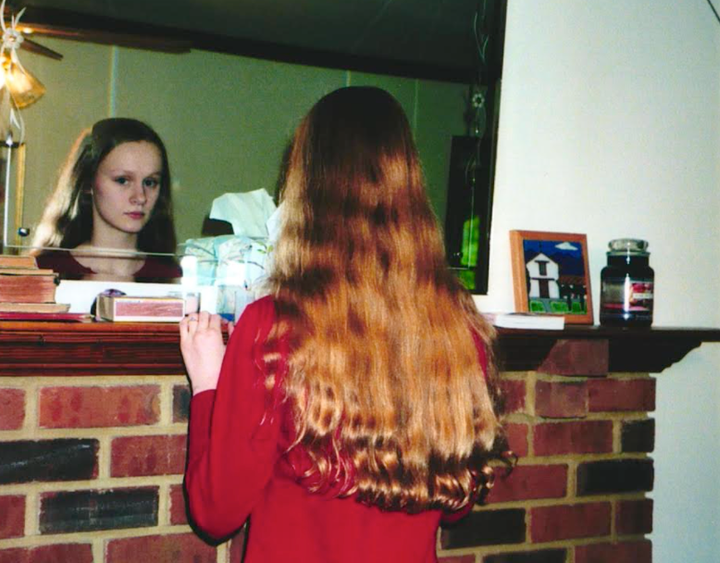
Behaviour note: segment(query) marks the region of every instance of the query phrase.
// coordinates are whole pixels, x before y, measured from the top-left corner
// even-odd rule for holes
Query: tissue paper
[[[267,238],[268,232],[266,223],[276,208],[275,204],[269,194],[263,189],[242,193],[227,193],[214,199],[209,218],[228,222],[232,225],[234,234],[253,238]]]
[[[225,194],[214,200],[209,218],[227,221],[232,225],[234,234],[186,240],[183,253],[196,258],[193,269],[194,277],[191,284],[218,286],[217,312],[230,319],[237,318],[246,304],[266,294],[265,282],[270,265],[272,246],[276,239],[280,218],[280,207],[276,209],[271,197],[263,189],[250,192]]]

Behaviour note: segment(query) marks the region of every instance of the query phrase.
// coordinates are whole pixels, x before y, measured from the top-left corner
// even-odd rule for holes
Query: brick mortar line
[[[26,494],[25,501],[25,507],[26,509],[24,527],[24,536],[30,536],[39,534],[39,494],[35,491],[31,491]]]
[[[532,414],[527,412],[519,411],[514,412],[504,415],[504,421],[512,423],[521,423],[531,421],[547,422],[580,421],[590,420],[619,419],[625,418],[632,419],[639,419],[651,417],[655,411],[645,410],[620,410],[616,411],[588,411],[584,416],[562,417],[548,417]]]
[[[93,563],[102,563],[106,560],[105,547],[105,541],[101,538],[96,538],[91,542],[92,549]]]
[[[573,538],[561,540],[554,540],[550,542],[532,543],[529,540],[525,542],[517,544],[501,544],[493,546],[483,546],[443,550],[439,549],[437,553],[439,557],[473,555],[482,557],[487,555],[520,552],[529,552],[541,549],[566,549],[570,555],[570,560],[574,560],[574,548],[587,545],[607,543],[609,536],[594,536],[582,538]],[[643,536],[635,536],[629,541],[638,541],[646,538]]]
[[[610,533],[613,543],[617,542],[616,523],[618,504],[623,499],[613,499],[611,503],[610,518]]]
[[[570,460],[567,465],[568,467],[567,471],[568,475],[567,487],[567,497],[573,499],[577,499],[577,470],[580,463],[576,460]]]
[[[221,543],[217,546],[216,551],[216,563],[230,563],[229,541]]]
[[[173,413],[173,388],[176,386],[167,382],[163,382],[160,389],[159,406],[160,410],[158,423],[163,426],[169,426],[173,423],[172,419]]]
[[[32,435],[36,431],[39,425],[39,417],[38,396],[39,392],[37,383],[33,382],[26,387],[25,402],[25,420],[23,421],[22,430]]]
[[[527,444],[527,453],[525,459],[529,458],[534,460],[535,456],[535,424],[531,422],[528,426],[526,438]]]
[[[167,487],[183,483],[183,474],[162,475],[129,477],[109,477],[101,479],[87,480],[19,483],[4,485],[0,488],[0,495],[34,494],[81,491],[88,490],[103,490],[117,488],[139,488],[158,486],[166,483]]]
[[[612,443],[613,453],[620,455],[624,453],[622,450],[622,440],[621,433],[622,429],[623,421],[617,420],[612,420]]]
[[[29,436],[19,436],[20,439],[48,440],[68,438],[96,439],[106,436],[110,438],[121,437],[144,436],[187,435],[187,422],[179,422],[164,426],[159,424],[151,425],[120,426],[102,427],[64,428],[39,428]],[[0,433],[0,443],[10,441],[4,437],[4,433]]]
[[[170,501],[169,496],[170,486],[164,482],[159,484],[158,495],[158,526],[166,526],[170,525],[170,516],[169,512],[170,508]]]
[[[91,544],[92,548],[93,563],[102,563],[106,560],[105,553],[105,542],[100,538],[98,538],[93,540]]]
[[[533,519],[532,516],[532,511],[529,509],[533,506],[529,506],[524,502],[525,510],[525,543],[529,544],[532,543],[531,533],[532,527],[532,523]]]
[[[479,555],[481,557],[487,554],[484,550],[484,546],[482,549],[478,547],[479,548],[466,547],[454,549],[448,549],[444,550],[438,547],[436,551],[438,558],[443,557],[453,557],[474,556],[476,561],[483,561],[480,559],[476,559]]]
[[[40,377],[36,376],[22,377],[0,377],[0,388],[26,389],[32,386],[39,388],[74,387],[79,387],[83,388],[90,387],[110,388],[115,387],[132,387],[154,385],[158,386],[166,384],[174,385],[183,384],[187,385],[187,376],[178,374],[171,376],[96,376]]]
[[[535,406],[536,404],[536,398],[537,376],[536,372],[532,372],[527,380],[526,389],[526,402],[525,407],[528,415],[535,419],[537,418]]]
[[[648,497],[643,497],[637,498],[634,496],[627,497],[623,495],[638,495],[637,491],[630,493],[618,493],[602,496],[596,495],[585,497],[569,496],[552,498],[532,499],[524,499],[487,504],[482,506],[476,505],[473,509],[474,512],[488,512],[496,510],[514,509],[521,508],[537,508],[560,505],[567,506],[573,506],[596,503],[608,503],[629,501],[636,500],[644,500]]]
[[[136,538],[159,535],[166,536],[178,535],[188,533],[195,535],[189,525],[174,525],[172,526],[153,526],[136,528],[110,529],[74,532],[70,533],[36,535],[0,540],[0,549],[19,548],[31,548],[52,545],[72,543],[92,543],[99,541],[106,545],[110,541],[119,539]]]
[[[634,410],[632,411],[597,411],[589,412],[585,415],[581,417],[552,417],[532,416],[529,420],[537,421],[536,424],[549,423],[575,422],[598,421],[608,420],[617,421],[622,421],[626,420],[631,421],[649,419],[653,411]]]
[[[545,465],[565,463],[572,461],[584,462],[633,460],[654,459],[649,455],[653,452],[624,452],[618,453],[610,452],[608,453],[579,453],[557,454],[546,456],[541,456],[529,455],[520,457],[518,461],[518,465]],[[500,461],[497,465],[503,466]]]
[[[515,380],[527,378],[532,375],[537,375],[546,378],[551,378],[559,381],[576,380],[580,381],[587,380],[626,379],[641,378],[652,378],[657,376],[649,372],[609,372],[604,375],[563,375],[543,372],[536,370],[521,370],[517,371],[509,370],[500,370],[499,377],[503,379],[511,379]]]
[[[97,457],[98,475],[96,480],[104,480],[110,478],[111,474],[111,437],[107,436],[101,436],[97,438],[98,440],[98,452]]]
[[[546,542],[532,543],[529,539],[525,542],[516,544],[501,544],[494,546],[485,546],[474,548],[464,548],[444,550],[438,550],[438,556],[442,557],[451,556],[474,555],[484,556],[494,554],[500,554],[518,552],[526,552],[550,549],[566,549],[569,553],[573,553],[575,547],[597,544],[607,543],[611,541],[609,535],[603,536],[596,536],[577,538],[571,538]],[[646,539],[642,537],[639,539]]]

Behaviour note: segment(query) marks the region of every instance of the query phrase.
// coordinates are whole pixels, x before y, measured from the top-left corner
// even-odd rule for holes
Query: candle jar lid
[[[609,241],[609,250],[607,254],[610,256],[625,256],[629,255],[640,256],[647,256],[650,254],[647,250],[648,242],[640,239],[622,238]]]

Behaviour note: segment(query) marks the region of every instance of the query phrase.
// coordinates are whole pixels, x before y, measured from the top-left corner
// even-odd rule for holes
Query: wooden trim
[[[179,335],[177,324],[17,322],[0,322],[0,376],[163,375],[182,375],[184,370],[179,348]],[[720,329],[688,328],[623,329],[606,327],[571,326],[562,331],[550,331],[499,329],[497,355],[503,370],[512,371],[536,370],[557,343],[569,340],[607,340],[609,353],[609,372],[661,372],[704,342],[720,342]]]
[[[137,324],[81,323],[1,322],[0,327],[0,376],[24,375],[49,376],[106,375],[174,375],[183,374],[184,370],[179,350],[179,340],[177,324]]]

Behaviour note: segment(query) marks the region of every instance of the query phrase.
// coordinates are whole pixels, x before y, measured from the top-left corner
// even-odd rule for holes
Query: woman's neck
[[[72,252],[73,256],[80,264],[93,271],[92,279],[121,280],[127,280],[132,281],[136,272],[141,269],[145,261],[144,257],[132,255],[137,249],[137,235],[124,233],[117,231],[109,231],[101,228],[94,230],[91,239],[75,248]]]
[[[101,249],[115,249],[123,251],[135,251],[137,248],[138,237],[137,233],[126,233],[113,228],[107,228],[104,224],[100,223],[94,227],[90,240],[85,245],[91,247]]]

